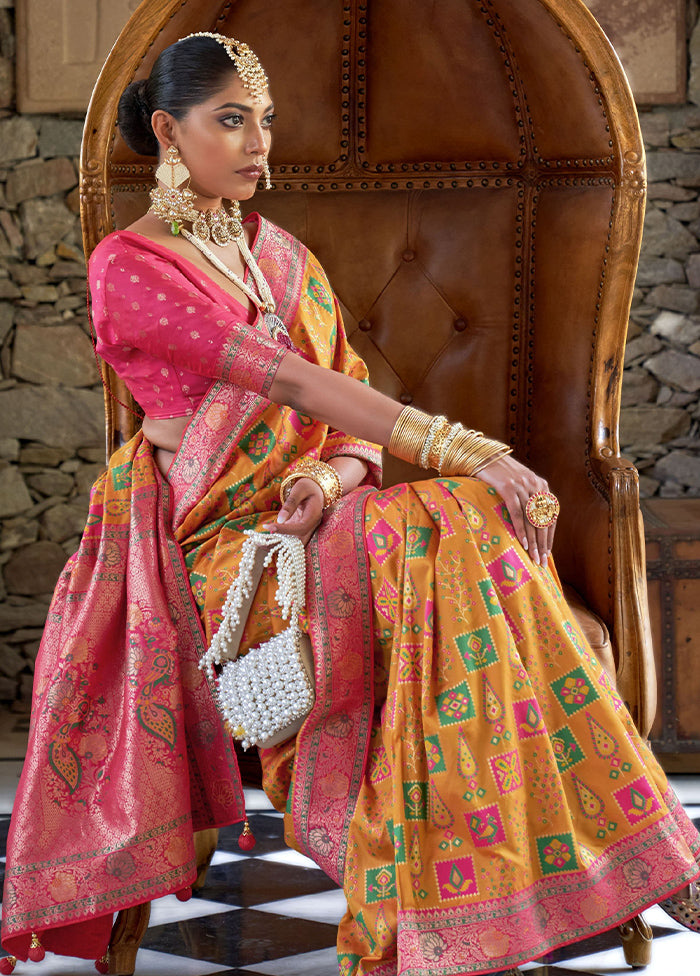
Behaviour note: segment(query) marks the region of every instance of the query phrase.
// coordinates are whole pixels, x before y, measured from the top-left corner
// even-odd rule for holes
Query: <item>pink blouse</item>
[[[192,415],[214,380],[222,379],[265,397],[287,348],[270,338],[259,320],[187,259],[139,234],[128,231],[116,231],[103,239],[89,258],[89,279],[98,353],[116,370],[146,414],[154,419]]]

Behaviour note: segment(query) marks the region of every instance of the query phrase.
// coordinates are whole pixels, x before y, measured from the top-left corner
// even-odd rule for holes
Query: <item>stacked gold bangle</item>
[[[324,497],[324,509],[332,505],[343,496],[344,488],[339,474],[333,466],[324,462],[311,458],[302,458],[297,464],[293,472],[284,479],[280,487],[280,499],[283,505],[294,482],[302,478],[308,478],[314,481],[320,488]]]
[[[466,429],[460,423],[452,424],[443,416],[433,417],[409,406],[401,412],[392,432],[388,449],[393,455],[425,468],[432,467],[442,475],[473,476],[489,463],[510,453],[512,449],[500,442],[484,437],[482,432]]]

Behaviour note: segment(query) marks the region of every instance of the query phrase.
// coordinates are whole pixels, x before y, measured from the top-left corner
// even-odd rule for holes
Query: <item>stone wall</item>
[[[103,465],[102,392],[91,346],[85,306],[85,273],[78,217],[77,162],[82,125],[79,119],[17,115],[14,109],[13,79],[14,41],[12,0],[0,0],[0,701],[25,707],[31,691],[33,663],[52,588],[67,555],[75,551],[84,522],[90,484]],[[630,330],[623,389],[622,443],[641,470],[643,493],[667,495],[700,494],[700,192],[700,27],[692,32],[689,104],[640,112],[649,155],[649,205],[642,258]]]
[[[85,273],[78,214],[78,162],[82,120],[18,115],[14,112],[14,11],[6,0],[0,4],[0,702],[30,699],[33,664],[52,588],[67,556],[76,549],[84,524],[90,484],[104,465],[103,404],[102,391],[89,334],[85,294]]]
[[[643,496],[700,496],[700,231],[700,24],[693,4],[690,28],[690,54],[689,101],[686,105],[640,109],[640,119],[647,152],[648,200],[642,251],[629,330],[622,393],[621,440],[623,451],[639,468]]]

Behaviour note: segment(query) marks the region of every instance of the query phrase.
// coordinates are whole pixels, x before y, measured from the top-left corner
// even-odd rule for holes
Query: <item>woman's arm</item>
[[[302,413],[356,437],[387,447],[393,430],[403,406],[385,395],[346,375],[318,366],[292,354],[287,354],[279,365],[267,395],[273,401],[287,405]],[[525,507],[530,496],[536,492],[549,490],[547,482],[509,455],[490,463],[478,473],[477,477],[497,490],[507,506],[517,535],[535,563],[545,565],[552,546],[555,525],[538,530],[525,518]]]

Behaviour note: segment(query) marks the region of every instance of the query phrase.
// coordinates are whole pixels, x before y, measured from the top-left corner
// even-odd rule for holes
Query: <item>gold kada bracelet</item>
[[[473,476],[493,461],[510,453],[512,449],[501,442],[484,437],[481,432],[467,429],[458,423],[451,423],[441,416],[434,417],[407,405],[398,417],[390,438],[388,449],[395,456],[425,468],[432,467],[442,475]]]
[[[324,497],[324,509],[329,507],[340,499],[343,494],[343,486],[340,476],[333,466],[324,462],[311,458],[302,458],[297,464],[294,470],[283,481],[280,487],[280,499],[283,505],[294,482],[302,478],[308,478],[314,481],[320,488]]]

